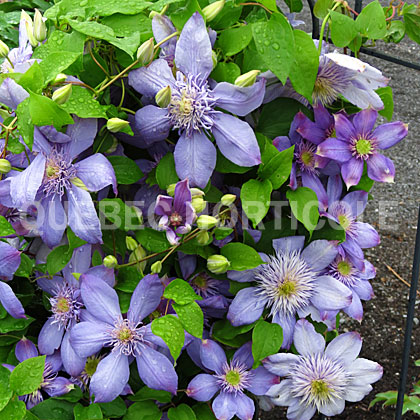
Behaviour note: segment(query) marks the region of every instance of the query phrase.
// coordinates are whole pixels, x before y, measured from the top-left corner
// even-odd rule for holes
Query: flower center
[[[69,311],[70,307],[70,303],[67,298],[63,297],[62,297],[58,299],[56,305],[56,311],[59,313],[65,313]]]
[[[305,141],[301,141],[298,145],[296,149],[295,156],[296,160],[301,171],[309,172],[314,174],[316,172],[315,165],[316,161],[315,160],[316,146],[313,144]]]
[[[185,130],[188,137],[192,135],[194,131],[204,129],[210,129],[213,125],[212,114],[216,113],[213,109],[215,105],[215,101],[211,95],[206,81],[199,80],[198,76],[189,75],[188,78],[178,71],[175,86],[172,90],[172,95],[170,103],[168,107],[168,116],[174,127],[181,130]]]
[[[332,276],[345,285],[349,287],[353,286],[360,280],[357,274],[358,272],[350,261],[342,258],[343,257],[339,256],[329,265],[328,269],[328,275]]]
[[[365,139],[359,139],[356,143],[355,147],[358,154],[362,156],[371,154],[373,149],[372,145],[370,141]]]
[[[339,223],[342,228],[346,231],[349,230],[349,229],[351,225],[351,220],[344,214],[340,214],[338,217]]]
[[[139,328],[135,325],[128,319],[119,319],[115,322],[114,327],[110,332],[110,339],[108,344],[113,347],[113,351],[118,351],[125,355],[135,355],[138,349],[138,347],[143,341],[144,331],[144,327]]]
[[[337,269],[340,274],[344,276],[348,276],[351,272],[352,268],[349,262],[344,260],[342,261],[340,261],[337,265]]]
[[[54,296],[49,299],[54,319],[53,323],[58,323],[60,329],[61,327],[67,328],[69,322],[73,321],[78,322],[80,313],[83,304],[80,299],[80,289],[70,286],[66,282],[56,288]]]
[[[253,374],[247,370],[245,366],[240,363],[232,361],[228,364],[226,362],[222,369],[223,373],[213,375],[217,380],[223,391],[230,393],[235,393],[242,392],[249,384]]]
[[[96,371],[98,365],[102,358],[94,356],[92,356],[87,358],[84,370],[84,373],[91,378]]]
[[[170,225],[176,227],[180,226],[182,223],[183,218],[182,217],[178,212],[173,212],[170,217],[169,220]]]
[[[235,387],[236,386],[240,383],[240,378],[241,380],[239,373],[236,371],[229,371],[228,373],[227,371],[225,378],[227,382],[231,385]]]
[[[311,269],[301,256],[299,251],[294,251],[290,253],[284,253],[280,251],[274,256],[270,256],[267,264],[262,265],[256,269],[255,279],[258,285],[259,294],[268,300],[268,306],[271,307],[271,315],[279,313],[285,316],[292,315],[299,309],[303,309],[307,306],[312,295],[315,287],[314,281],[317,273]]]
[[[321,399],[325,399],[328,395],[330,391],[328,384],[327,384],[322,380],[313,380],[311,384],[311,392],[319,398]]]
[[[197,275],[193,280],[194,286],[195,284],[198,288],[202,289],[206,288],[206,279],[201,275]]]

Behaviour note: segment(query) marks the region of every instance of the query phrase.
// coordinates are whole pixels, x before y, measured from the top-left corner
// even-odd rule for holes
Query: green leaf
[[[131,267],[130,266],[126,267],[123,267],[118,270],[118,281],[115,287],[118,290],[128,293],[133,293],[138,284],[141,279],[141,277],[136,267],[135,266]]]
[[[28,317],[28,315],[26,319],[16,319],[9,315],[8,314],[5,318],[1,319],[0,324],[0,333],[5,334],[12,331],[18,331],[26,329],[34,320],[34,318]]]
[[[272,139],[278,136],[288,136],[291,123],[295,115],[301,110],[305,115],[310,116],[311,114],[303,104],[291,98],[278,98],[273,101],[263,106],[261,114],[258,123],[256,131],[259,132]]]
[[[379,114],[385,117],[389,121],[391,121],[393,116],[394,106],[392,87],[388,86],[387,87],[379,88],[375,91],[380,97],[384,104],[384,108],[383,109],[379,111]]]
[[[156,179],[160,188],[165,191],[169,185],[172,184],[177,183],[179,180],[175,167],[174,157],[172,153],[168,153],[162,158],[156,168]]]
[[[283,334],[282,327],[275,323],[271,323],[261,320],[255,325],[252,335],[252,352],[254,360],[253,369],[257,368],[261,363],[261,360],[279,351],[283,341]]]
[[[290,70],[289,78],[295,90],[304,96],[311,102],[312,100],[312,94],[319,67],[319,56],[318,51],[313,41],[311,36],[300,30],[294,30],[295,50],[294,60]]]
[[[380,39],[385,37],[387,31],[386,26],[386,20],[383,8],[377,0],[375,0],[364,7],[359,15],[356,20],[356,27],[359,32],[363,35],[370,39]]]
[[[141,229],[142,225],[142,220],[139,220],[139,216],[135,210],[131,207],[127,206],[121,199],[117,198],[110,199],[106,198],[99,202],[99,211],[116,227],[125,231]]]
[[[406,32],[409,38],[410,38],[417,43],[420,44],[420,15],[413,13],[404,13],[404,19]]]
[[[28,278],[31,276],[33,267],[34,267],[35,263],[35,261],[33,260],[25,254],[21,252],[20,258],[21,256],[21,262],[16,272],[15,273],[16,276]]]
[[[107,156],[112,165],[113,166],[118,184],[132,184],[138,181],[143,175],[143,174],[137,164],[132,160],[126,157],[122,156]]]
[[[19,104],[16,110],[16,114],[18,118],[17,123],[18,130],[24,141],[31,151],[32,149],[34,134],[34,125],[31,119],[30,106],[30,98],[28,97],[23,101]]]
[[[0,236],[7,236],[16,234],[15,230],[14,229],[10,223],[9,223],[5,217],[0,215]]]
[[[101,409],[99,405],[94,403],[86,407],[80,404],[77,404],[74,408],[74,420],[88,420],[103,419],[103,417]]]
[[[220,151],[217,151],[217,160],[215,170],[222,173],[235,173],[242,174],[247,172],[251,170],[251,168],[249,167],[242,167],[233,163],[220,153]],[[232,63],[227,63],[230,64]]]
[[[72,87],[72,93],[68,101],[60,106],[70,114],[74,114],[82,118],[107,118],[107,116],[104,107],[96,100],[93,97],[89,90],[80,86],[74,85]]]
[[[211,27],[215,30],[219,30],[228,28],[234,25],[239,19],[241,15],[242,10],[242,6],[237,5],[234,0],[227,0],[223,8],[219,14],[211,22]]]
[[[284,85],[289,74],[294,61],[294,40],[292,28],[285,17],[279,13],[273,13],[269,22],[257,22],[252,25],[253,35],[258,52],[263,58],[268,67],[279,79]]]
[[[26,411],[26,407],[24,402],[23,401],[19,401],[17,397],[15,396],[14,396],[3,409],[0,413],[0,417],[1,419],[14,420],[20,420],[24,419]]]
[[[30,114],[33,124],[38,126],[53,125],[58,131],[63,126],[69,124],[73,124],[74,122],[70,115],[50,98],[30,92],[29,109]]]
[[[237,77],[241,76],[241,71],[238,65],[232,62],[219,62],[216,67],[213,71],[210,76],[213,79],[218,82],[228,82],[233,84]]]
[[[50,399],[45,400],[31,409],[31,412],[37,416],[41,420],[74,420],[73,410],[74,404],[69,402],[53,398],[48,398]]]
[[[268,212],[270,205],[271,194],[273,189],[273,187],[269,179],[261,181],[251,179],[242,185],[240,196],[243,209],[249,219],[252,221],[254,228],[259,224]]]
[[[103,259],[102,261],[102,257],[99,251],[97,250],[95,250],[92,256],[92,266],[97,266],[102,265]]]
[[[255,322],[251,324],[238,327],[233,327],[230,322],[226,319],[217,321],[213,324],[212,333],[212,337],[223,344],[233,347],[239,347],[243,344],[251,340],[251,337],[249,332],[254,326],[257,323]]]
[[[302,0],[285,0],[285,2],[288,6],[291,13],[299,13],[302,9],[303,7]]]
[[[221,254],[227,258],[230,262],[230,269],[237,271],[241,271],[254,268],[264,263],[257,251],[249,246],[244,244],[234,242],[236,243],[230,243],[221,248]]]
[[[46,356],[38,356],[25,360],[17,365],[10,375],[10,388],[20,396],[32,393],[39,388],[43,380],[43,375],[45,367],[45,360]]]
[[[87,242],[80,238],[76,236],[69,226],[66,232],[66,233],[68,241],[69,250],[73,250],[87,243]]]
[[[305,187],[301,187],[294,190],[288,190],[286,194],[288,200],[289,200],[292,211],[297,220],[301,222],[310,233],[311,234],[316,227],[318,222],[319,217],[318,204],[318,200],[317,196],[315,192],[309,188]]]
[[[163,296],[165,298],[174,300],[177,304],[182,305],[186,305],[191,303],[197,300],[202,300],[202,298],[196,294],[190,284],[184,280],[178,278],[170,282],[166,287]]]
[[[10,388],[9,383],[10,371],[6,368],[0,365],[0,412],[4,409],[13,395],[13,391]]]
[[[204,316],[202,310],[199,305],[195,302],[191,302],[191,303],[184,305],[175,304],[177,303],[172,304],[173,308],[178,315],[183,327],[187,332],[196,337],[201,339],[203,335],[203,328]]]
[[[350,188],[349,191],[350,192],[358,190],[362,190],[368,192],[371,190],[374,184],[374,181],[369,178],[367,172],[367,166],[365,163],[362,176],[358,184]]]
[[[119,13],[127,15],[133,15],[137,14],[141,12],[148,7],[153,4],[153,3],[142,0],[128,1],[123,2],[116,0],[88,0],[86,6],[88,7],[91,16],[97,15],[102,16],[109,16],[114,14]]]
[[[204,403],[195,404],[192,408],[198,420],[216,420],[216,418],[208,405]]]
[[[187,0],[179,4],[179,5],[174,12],[170,14],[170,18],[177,29],[181,30],[184,26],[193,13],[198,12],[202,14],[201,8],[197,0]]]
[[[153,36],[152,29],[152,21],[146,16],[142,14],[137,14],[129,16],[118,13],[105,18],[101,20],[103,24],[113,29],[116,36],[121,37],[125,37],[130,36],[133,32],[140,31],[141,43]]]
[[[312,235],[311,240],[324,239],[332,241],[339,241],[340,244],[346,240],[346,233],[344,229],[339,224],[328,218],[320,218],[319,222]]]
[[[250,25],[244,25],[237,28],[228,29],[222,32],[219,37],[217,41],[217,45],[221,48],[226,56],[231,56],[236,54],[243,50],[249,44],[252,39],[252,30]]]
[[[155,390],[145,386],[135,393],[135,394],[128,397],[130,401],[137,401],[156,400],[161,403],[168,403],[171,401],[172,397],[171,393],[167,391],[159,390]]]
[[[224,227],[218,227],[213,230],[215,239],[220,240],[224,239],[225,238],[230,235],[233,231],[233,229],[232,228]]]
[[[322,19],[324,19],[328,13],[329,9],[331,9],[333,5],[334,0],[317,0],[315,5],[314,8],[314,14],[317,18]]]
[[[158,318],[153,320],[151,326],[152,332],[163,339],[167,345],[173,358],[176,360],[179,356],[181,352],[184,342],[185,337],[184,333],[184,329],[179,319],[172,315],[165,315],[164,317]]]
[[[402,21],[392,20],[394,21],[391,21],[389,26],[387,26],[387,34],[385,38],[384,39],[385,42],[389,43],[393,43],[397,44],[398,43],[404,38],[406,31],[406,26],[404,22]],[[420,26],[420,18],[419,20],[419,28]]]
[[[40,66],[38,62],[34,62],[31,66],[19,80],[19,85],[21,85],[24,89],[28,91],[30,90],[37,93],[41,93],[44,86],[44,76]]]
[[[156,231],[150,228],[146,228],[136,232],[136,238],[139,243],[147,250],[151,252],[162,252],[169,248],[170,246],[169,242],[167,241],[165,232]]]
[[[127,412],[123,418],[123,420],[160,420],[162,415],[162,414],[157,405],[152,401],[140,401],[142,402],[137,402],[133,404],[129,407]]]
[[[49,275],[53,275],[62,270],[69,262],[72,257],[73,251],[69,249],[68,245],[62,245],[55,248],[48,254],[47,259],[47,268]]]
[[[196,416],[194,412],[189,406],[185,404],[182,404],[175,408],[170,408],[168,412],[168,416],[169,420],[197,420]]]
[[[79,401],[83,397],[83,393],[80,388],[81,387],[76,386],[69,392],[63,395],[54,398],[56,398],[62,400],[68,401],[74,403]]]
[[[330,14],[331,18],[331,37],[333,42],[337,47],[342,48],[348,46],[357,34],[356,24],[354,20],[350,17],[341,13],[332,10]]]

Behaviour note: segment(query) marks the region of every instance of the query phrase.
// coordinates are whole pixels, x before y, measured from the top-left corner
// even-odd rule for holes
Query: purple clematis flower
[[[109,402],[116,398],[123,390],[127,384],[129,377],[129,364],[133,356],[136,360],[140,377],[147,386],[154,389],[164,390],[176,394],[178,378],[174,368],[170,360],[157,349],[166,347],[164,341],[152,333],[150,325],[144,325],[140,322],[157,308],[163,293],[163,285],[157,275],[146,275],[134,290],[126,319],[121,314],[117,292],[99,278],[89,274],[81,275],[81,295],[88,313],[84,321],[74,326],[71,332],[70,342],[80,357],[87,357],[96,353],[105,346],[113,350],[99,363],[90,383],[90,391],[95,397],[95,402]]]
[[[0,187],[9,191],[7,198],[1,197],[2,204],[23,209],[36,203],[38,212],[37,221],[39,233],[44,242],[51,248],[59,244],[68,224],[77,236],[89,243],[100,243],[102,239],[100,224],[92,199],[88,191],[98,191],[111,184],[116,194],[116,180],[113,168],[109,161],[101,154],[95,154],[77,163],[73,163],[74,159],[82,152],[92,145],[96,133],[97,123],[95,119],[80,119],[74,116],[75,124],[69,125],[66,134],[59,132],[52,127],[42,127],[36,130],[34,147],[38,152],[37,156],[25,170],[17,175],[0,182]],[[62,204],[68,200],[68,210],[67,215]]]
[[[216,84],[214,88],[210,89],[207,79],[213,68],[211,41],[202,17],[197,11],[185,24],[175,48],[175,63],[178,70],[175,79],[168,63],[163,59],[157,59],[148,66],[132,71],[129,75],[129,82],[132,87],[145,96],[154,98],[158,91],[170,85],[172,97],[169,105],[163,109],[150,104],[136,112],[136,123],[143,137],[155,141],[165,140],[171,129],[179,129],[180,137],[176,145],[174,154],[177,173],[180,179],[189,179],[191,185],[205,187],[212,173],[216,163],[216,149],[207,136],[211,131],[222,154],[238,165],[248,167],[261,163],[259,147],[254,132],[247,123],[231,115],[214,109],[222,108],[239,116],[245,116],[262,104],[266,81],[262,79],[250,87],[240,87],[224,82]]]
[[[362,358],[357,358],[361,349],[362,341],[358,333],[351,332],[340,335],[332,340],[325,349],[325,340],[323,336],[315,331],[314,326],[302,318],[297,323],[294,336],[294,344],[299,355],[288,353],[279,353],[268,357],[263,363],[266,369],[274,374],[286,378],[278,385],[274,385],[267,394],[271,396],[273,403],[279,406],[288,406],[287,416],[288,420],[310,420],[317,411],[329,417],[340,414],[345,409],[345,401],[356,402],[362,400],[372,389],[371,383],[378,381],[382,376],[383,370],[381,366],[375,362]]]
[[[341,174],[348,188],[359,183],[362,175],[365,161],[367,166],[367,174],[372,180],[380,182],[394,182],[395,168],[393,163],[390,159],[379,153],[379,150],[388,149],[406,137],[408,130],[408,126],[400,121],[384,124],[373,130],[378,114],[375,109],[366,109],[356,114],[350,119],[341,113],[334,116],[335,120],[336,138],[329,138],[320,144],[316,153],[320,155],[334,160],[341,163]]]
[[[152,22],[152,28],[154,37],[157,43],[159,43],[172,34],[176,32],[176,29],[171,21],[167,16],[158,14],[153,17]],[[165,42],[160,47],[160,52],[159,57],[166,60],[169,66],[172,67],[174,66],[175,51],[177,41],[175,36]]]
[[[159,221],[159,228],[166,230],[166,236],[171,245],[176,245],[179,241],[177,234],[181,235],[190,232],[192,224],[196,215],[191,203],[192,199],[191,192],[189,188],[189,182],[186,178],[186,180],[178,182],[175,187],[174,197],[160,195],[157,197],[155,209],[155,214],[161,217]]]
[[[255,409],[253,400],[245,394],[245,390],[255,395],[264,395],[274,385],[278,383],[278,377],[270,373],[262,366],[252,370],[253,360],[251,349],[251,342],[245,344],[237,350],[229,363],[226,357],[224,350],[214,341],[208,339],[202,341],[200,348],[200,355],[201,363],[213,374],[200,374],[193,378],[189,384],[186,392],[188,396],[198,401],[209,401],[217,392],[221,391],[212,403],[213,412],[218,420],[231,420],[235,415],[242,420],[252,420]]]
[[[54,353],[55,350],[60,349],[64,369],[72,376],[77,376],[83,371],[86,362],[86,358],[78,356],[72,347],[70,341],[70,334],[72,329],[81,318],[83,303],[80,290],[80,284],[73,275],[73,273],[84,273],[97,276],[112,287],[115,283],[114,270],[103,266],[98,266],[90,268],[92,252],[91,245],[87,244],[80,247],[74,250],[72,258],[66,267],[62,271],[64,277],[55,276],[51,279],[40,278],[37,282],[39,287],[51,296],[49,299],[51,306],[52,316],[48,318],[41,330],[38,337],[38,346],[41,353],[49,355]]]
[[[24,308],[9,285],[2,280],[8,281],[12,279],[21,262],[20,254],[22,253],[12,246],[0,240],[0,301],[6,311],[14,318],[26,318]]]
[[[19,399],[24,401],[28,410],[43,401],[42,391],[46,392],[51,397],[57,397],[65,394],[72,390],[74,386],[69,379],[63,377],[57,376],[57,372],[61,369],[61,360],[59,354],[55,353],[54,355],[48,356],[46,358],[42,382],[39,388],[32,393],[19,397]],[[19,362],[35,357],[39,355],[35,345],[31,341],[24,337],[16,344],[15,355]],[[15,366],[4,364],[2,364],[12,372]]]
[[[239,282],[255,281],[257,285],[242,289],[238,292],[231,304],[226,318],[235,326],[250,324],[260,317],[267,306],[273,321],[283,328],[283,341],[282,348],[290,348],[296,322],[296,314],[303,318],[310,314],[314,320],[322,322],[319,312],[329,310],[337,310],[350,306],[352,294],[350,289],[331,276],[323,274],[323,270],[337,257],[337,249],[327,240],[315,240],[304,249],[305,236],[296,236],[273,240],[273,247],[276,252],[274,256],[261,255],[266,263],[246,272],[229,272],[228,277]]]

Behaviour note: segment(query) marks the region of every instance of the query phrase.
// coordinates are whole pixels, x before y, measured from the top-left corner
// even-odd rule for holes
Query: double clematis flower
[[[362,358],[358,358],[362,345],[362,341],[358,333],[351,332],[340,335],[332,340],[327,347],[323,336],[315,331],[314,326],[302,318],[297,323],[294,336],[294,346],[299,354],[285,353],[279,353],[268,357],[263,364],[268,371],[285,379],[270,389],[268,393],[275,405],[282,406],[288,406],[287,419],[292,420],[310,420],[317,411],[327,416],[339,415],[345,409],[345,401],[356,402],[362,400],[372,389],[371,383],[378,381],[382,376],[383,368],[375,362]]]
[[[350,118],[342,114],[334,114],[336,138],[328,138],[318,146],[317,153],[321,156],[329,158],[340,163],[342,176],[348,188],[359,183],[363,173],[364,163],[366,163],[368,177],[374,181],[383,182],[394,182],[395,168],[393,162],[378,151],[390,148],[406,137],[409,126],[399,121],[381,125],[373,129],[379,113],[373,109],[367,109],[361,111]]]
[[[90,243],[102,243],[102,236],[99,220],[91,197],[89,192],[96,192],[111,184],[116,194],[116,180],[114,171],[109,161],[102,154],[94,154],[81,161],[74,163],[75,158],[92,145],[97,129],[97,121],[93,119],[81,119],[75,116],[75,123],[68,126],[66,133],[62,133],[49,126],[35,129],[34,149],[37,153],[36,157],[26,169],[18,174],[0,182],[0,191],[5,192],[1,196],[0,200],[3,205],[20,209],[24,209],[37,203],[37,225],[39,233],[44,242],[51,248],[59,244],[68,224],[78,237]],[[68,202],[68,212],[63,206]]]
[[[145,139],[151,141],[161,141],[167,137],[171,129],[178,129],[180,134],[174,153],[176,170],[180,179],[188,179],[193,186],[205,187],[216,165],[216,149],[209,137],[212,133],[221,153],[234,163],[246,167],[257,165],[261,162],[259,148],[254,132],[247,123],[234,116],[216,109],[220,108],[239,116],[245,116],[258,107],[262,102],[265,90],[265,80],[261,79],[251,87],[240,87],[224,82],[216,84],[207,80],[213,68],[211,41],[202,17],[197,11],[186,23],[176,45],[174,62],[177,70],[175,79],[171,68],[165,59],[156,59],[149,66],[134,70],[129,75],[129,83],[136,91],[152,99],[162,89],[169,86],[171,90],[170,102],[166,107],[160,108],[154,105],[147,105],[136,112],[136,124],[140,134]]]
[[[111,348],[111,352],[98,363],[96,371],[91,378],[90,391],[95,397],[95,402],[110,402],[122,393],[127,384],[130,374],[129,367],[132,357],[136,359],[139,375],[143,382],[150,388],[168,391],[175,395],[177,389],[178,379],[172,362],[158,349],[167,350],[166,345],[162,339],[151,332],[150,324],[144,326],[141,321],[157,308],[163,294],[164,287],[157,275],[147,275],[140,282],[133,293],[126,319],[122,316],[116,291],[102,280],[94,275],[86,274],[81,276],[81,295],[87,311],[83,316],[81,322],[72,328],[70,342],[77,354],[81,357],[91,356],[105,347]]]

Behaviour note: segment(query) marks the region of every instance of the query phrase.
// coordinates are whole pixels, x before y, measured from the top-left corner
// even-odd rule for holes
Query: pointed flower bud
[[[167,188],[167,194],[172,197],[174,197],[175,191],[176,183],[172,183],[174,184],[170,184]]]
[[[130,236],[126,236],[126,244],[127,248],[129,251],[133,251],[137,248],[138,244],[136,240],[132,237]]]
[[[129,122],[125,120],[123,120],[119,118],[110,118],[107,122],[107,128],[110,132],[115,133],[122,131],[122,130],[128,126],[129,126]]]
[[[225,194],[221,199],[221,203],[223,206],[227,206],[227,207],[234,203],[237,197],[233,194]]]
[[[201,189],[197,188],[192,188],[190,189],[192,197],[192,198],[197,197],[201,197],[205,195],[205,194]]]
[[[28,38],[30,43],[32,47],[36,47],[38,46],[38,42],[35,37],[33,32],[33,28],[32,19],[31,21],[25,20],[25,26]]]
[[[9,52],[9,48],[4,42],[0,40],[0,58],[3,58],[8,56]]]
[[[35,9],[34,22],[34,35],[35,39],[39,42],[42,42],[46,39],[47,35],[47,30],[46,25],[44,19],[38,9]]]
[[[103,265],[108,268],[114,268],[117,264],[118,266],[118,262],[115,256],[111,255],[107,255],[104,259],[103,261]]]
[[[64,86],[59,88],[53,92],[52,99],[55,102],[60,105],[64,104],[70,97],[72,93],[72,84],[67,84]]]
[[[32,19],[30,15],[24,10],[22,10],[21,13],[20,20],[25,20],[23,21],[28,22],[32,24]]]
[[[141,45],[140,46],[137,51],[137,58],[141,64],[145,65],[149,63],[152,59],[154,54],[154,42],[153,38],[151,38],[147,41],[146,41]]]
[[[158,92],[155,96],[155,100],[157,105],[162,108],[166,108],[170,104],[172,96],[172,93],[171,88],[169,85],[158,91]]]
[[[228,269],[230,265],[230,263],[227,258],[222,255],[217,255],[217,254],[209,257],[207,261],[207,267],[209,271],[215,274],[221,274],[225,273]]]
[[[205,208],[207,204],[207,202],[203,200],[203,198],[199,196],[193,198],[191,204],[197,214],[203,211]]]
[[[80,178],[76,177],[75,177],[70,180],[73,185],[83,190],[88,191],[89,191],[85,184],[84,183]]]
[[[251,86],[255,83],[256,79],[260,72],[260,70],[252,70],[248,72],[244,74],[243,74],[237,78],[236,79],[234,83],[237,86],[242,87],[246,87]]]
[[[208,232],[204,230],[200,232],[199,232],[197,236],[196,235],[197,242],[201,245],[205,245],[209,242],[210,238],[210,236]]]
[[[55,78],[53,82],[53,84],[59,84],[65,82],[67,78],[67,75],[63,73],[59,73]]]
[[[213,69],[217,66],[218,61],[217,54],[213,49],[212,51],[212,55]]]
[[[202,215],[200,216],[199,216],[196,222],[199,229],[202,230],[208,230],[214,227],[218,224],[218,219],[212,216],[206,215]]]
[[[0,159],[0,174],[6,174],[10,172],[11,168],[11,163],[6,159]]]
[[[223,8],[225,4],[225,0],[220,0],[210,4],[202,9],[202,11],[205,17],[207,22],[211,21],[220,13]]]
[[[129,258],[129,262],[134,263],[134,262],[142,260],[147,254],[143,247],[139,244],[136,249],[130,254]],[[142,272],[145,268],[147,263],[146,261],[142,261],[138,263],[138,269]]]
[[[151,273],[154,274],[159,274],[161,272],[162,268],[162,262],[160,261],[156,261],[156,262],[152,264],[151,269]]]

